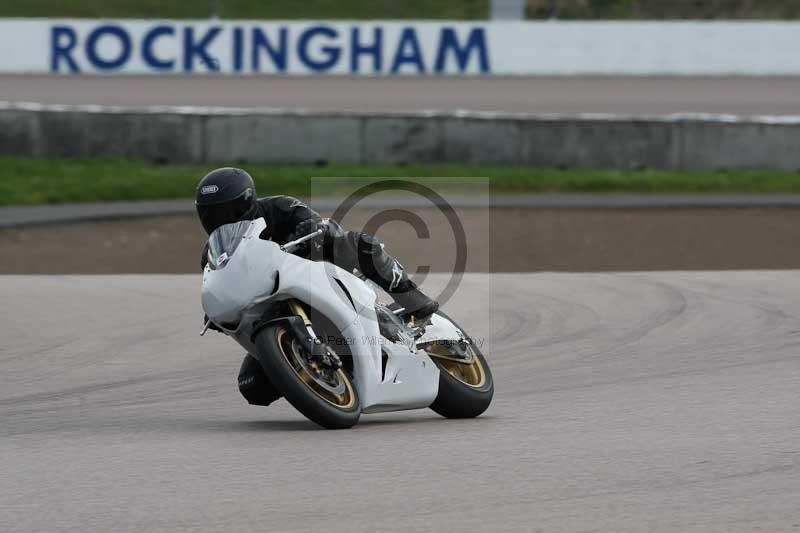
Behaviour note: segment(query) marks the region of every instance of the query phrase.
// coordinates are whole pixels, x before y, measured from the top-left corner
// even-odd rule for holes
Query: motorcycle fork
[[[311,327],[311,322],[301,304],[296,300],[291,299],[287,301],[288,306],[292,313],[302,318],[305,324],[309,327]]]
[[[323,345],[322,341],[313,329],[311,322],[302,305],[296,300],[287,300],[290,311],[301,318],[303,322],[308,335],[309,350],[315,358],[321,363],[329,365],[332,363],[334,367],[341,368],[342,364],[339,356]]]

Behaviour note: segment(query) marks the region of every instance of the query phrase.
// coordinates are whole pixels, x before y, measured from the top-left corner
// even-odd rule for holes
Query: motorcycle
[[[210,235],[207,260],[202,283],[202,306],[208,319],[201,335],[211,328],[226,334],[247,351],[239,376],[239,389],[250,404],[267,405],[282,397],[315,424],[332,429],[353,427],[363,413],[429,408],[447,418],[477,417],[489,407],[494,391],[491,371],[477,344],[449,317],[441,310],[421,324],[397,304],[385,305],[379,302],[376,287],[356,271],[348,272],[328,262],[307,260],[290,252],[322,233],[323,229],[282,245],[260,238],[267,225],[263,218],[221,226]]]

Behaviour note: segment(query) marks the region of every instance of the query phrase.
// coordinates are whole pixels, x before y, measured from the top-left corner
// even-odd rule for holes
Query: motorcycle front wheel
[[[275,387],[287,400],[294,407],[313,422],[327,429],[342,429],[351,427],[358,422],[361,411],[358,395],[350,377],[342,368],[336,370],[321,368],[308,358],[289,330],[284,325],[276,324],[262,329],[255,338],[259,361]]]

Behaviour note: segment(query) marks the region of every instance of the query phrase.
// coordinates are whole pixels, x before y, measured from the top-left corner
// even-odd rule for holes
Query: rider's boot
[[[416,285],[416,284],[406,277],[394,290],[389,292],[395,302],[401,306],[419,322],[424,324],[439,308],[439,304],[423,293]]]

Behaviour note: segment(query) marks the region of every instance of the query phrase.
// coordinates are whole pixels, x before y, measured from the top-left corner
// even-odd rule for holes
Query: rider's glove
[[[291,253],[303,257],[308,257],[317,251],[321,249],[327,225],[320,220],[314,219],[307,219],[297,224],[292,234],[288,237],[288,241],[292,241],[312,233],[322,228],[323,232],[311,239],[300,244]]]

